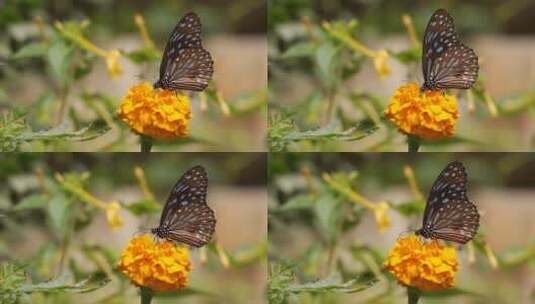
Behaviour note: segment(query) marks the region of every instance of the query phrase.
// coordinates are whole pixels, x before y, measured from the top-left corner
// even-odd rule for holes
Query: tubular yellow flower
[[[457,105],[457,100],[455,96],[436,91],[427,91],[421,92],[416,83],[409,83],[398,88],[395,93],[390,99],[390,103],[384,113],[386,118],[392,121],[403,134],[414,135],[426,139],[438,139],[452,136],[455,130],[455,126],[459,116]]]
[[[154,138],[159,139],[168,139],[187,136],[188,132],[189,122],[191,118],[190,101],[188,96],[173,92],[160,89],[155,89],[148,83],[141,83],[130,88],[127,94],[123,99],[118,111],[118,115],[134,132]]]
[[[119,51],[117,50],[107,51],[105,58],[108,71],[110,77],[115,78],[121,75],[122,73],[122,67],[119,62],[119,59],[121,55]]]
[[[373,208],[375,219],[381,233],[383,232],[391,226],[390,220],[388,216],[389,205],[385,202],[380,202],[376,204],[375,204]]]
[[[118,269],[130,279],[134,284],[141,287],[147,287],[153,290],[160,291],[169,291],[187,287],[188,283],[188,275],[192,268],[191,266],[189,250],[185,247],[176,245],[172,242],[167,241],[159,242],[155,242],[150,234],[145,234],[134,238],[129,243],[119,259]]]
[[[455,275],[458,270],[458,262],[455,248],[450,246],[444,246],[436,240],[430,242],[426,242],[419,237],[411,234],[410,236],[399,239],[389,253],[387,258],[384,264],[385,268],[391,272],[401,284],[417,288],[421,290],[437,290],[451,288],[454,284]]]
[[[114,201],[105,205],[105,210],[106,216],[108,223],[112,229],[117,229],[123,226],[123,220],[119,213],[121,207],[119,203],[115,201]]]
[[[375,69],[380,78],[383,79],[391,74],[391,69],[388,63],[389,57],[389,53],[385,50],[380,50],[375,52],[373,59]]]

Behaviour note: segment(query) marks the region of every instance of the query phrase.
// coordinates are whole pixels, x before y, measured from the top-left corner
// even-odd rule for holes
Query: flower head
[[[122,254],[117,268],[123,273],[136,285],[150,288],[157,291],[168,291],[183,288],[188,285],[188,275],[191,270],[191,266],[189,250],[185,247],[175,245],[173,242],[166,241],[160,242],[155,242],[151,235],[145,234],[134,238],[129,242]]]
[[[459,116],[457,105],[457,101],[455,96],[436,91],[421,91],[416,83],[409,83],[398,88],[395,93],[390,99],[390,103],[385,111],[385,116],[395,124],[402,133],[413,135],[426,139],[437,139],[452,136],[454,133],[456,123]]]
[[[438,290],[453,287],[455,274],[458,270],[458,262],[455,248],[450,246],[445,246],[441,244],[436,240],[429,242],[425,242],[419,236],[412,235],[407,237],[399,239],[389,253],[387,258],[384,264],[385,268],[391,272],[401,284],[408,286],[415,287],[422,290]]]
[[[185,95],[161,89],[155,89],[148,83],[141,83],[130,88],[127,94],[123,99],[118,111],[119,117],[136,133],[159,139],[169,139],[179,137],[185,137],[188,133],[188,128],[191,117],[190,104],[189,98]]]

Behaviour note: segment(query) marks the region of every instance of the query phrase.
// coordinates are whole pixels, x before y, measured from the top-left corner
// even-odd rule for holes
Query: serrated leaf
[[[15,60],[25,59],[29,58],[42,57],[46,55],[49,48],[49,44],[44,42],[33,42],[35,43],[30,43],[24,46],[20,49],[14,54],[13,54],[11,58]]]
[[[84,141],[90,140],[102,135],[108,131],[110,127],[104,124],[98,124],[94,123],[89,126],[75,131],[67,131],[65,125],[61,125],[55,128],[50,129],[46,131],[34,132],[27,132],[22,134],[20,139],[25,141],[40,140],[59,140]]]
[[[312,292],[317,293],[324,293],[328,292],[339,293],[354,293],[358,292],[363,291],[373,286],[376,281],[374,280],[370,281],[366,283],[358,283],[356,279],[350,280],[343,283],[341,276],[337,274],[332,274],[332,275],[324,279],[317,280],[319,281],[300,284],[290,284],[287,289],[292,293]]]
[[[373,124],[372,126],[368,125],[363,129],[360,128],[360,126],[353,127],[345,130],[339,130],[339,128],[334,122],[324,127],[314,130],[300,132],[298,131],[294,131],[286,135],[285,139],[289,141],[308,140],[328,140],[351,141],[359,140],[368,136],[375,132],[379,128]]]
[[[97,276],[93,276],[89,278],[76,283],[69,283],[71,280],[71,276],[65,275],[56,279],[46,282],[35,284],[26,284],[21,287],[21,290],[26,293],[40,292],[53,293],[84,293],[93,291],[102,287],[108,283],[110,279],[102,275]]]

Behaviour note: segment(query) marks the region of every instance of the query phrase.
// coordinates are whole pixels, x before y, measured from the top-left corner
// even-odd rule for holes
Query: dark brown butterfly
[[[195,166],[187,171],[178,181],[173,188],[165,204],[160,220],[159,227],[150,230],[157,237],[197,247],[205,246],[210,240],[215,230],[216,221],[214,211],[207,204],[206,200],[208,181],[207,175],[205,169],[200,166]]]
[[[203,48],[201,40],[201,24],[200,19],[195,13],[191,12],[183,17],[176,26],[170,36],[165,49],[160,67],[160,72],[159,79],[154,85],[155,88],[162,88],[168,90],[180,90],[201,91],[206,88],[213,74],[213,61],[209,52]]]
[[[466,193],[467,175],[464,166],[459,161],[454,161],[447,166],[440,174],[432,186],[427,202],[424,214],[422,228],[416,231],[416,234],[426,238],[439,239],[465,244],[473,238],[477,232],[479,225],[479,214],[475,205],[468,200]]]
[[[478,76],[479,67],[478,62],[478,58],[474,51],[459,41],[457,34],[454,27],[454,20],[445,9],[438,9],[434,13],[429,21],[424,35],[422,61],[422,67],[424,80],[421,90],[427,90],[452,89],[468,89],[474,84]]]

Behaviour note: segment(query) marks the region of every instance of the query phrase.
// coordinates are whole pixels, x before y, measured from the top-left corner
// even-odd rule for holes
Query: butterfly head
[[[415,234],[423,237],[427,239],[431,238],[432,237],[431,233],[428,229],[424,228],[422,228],[415,231]]]
[[[421,92],[428,91],[433,91],[437,89],[437,85],[436,81],[432,80],[428,80],[423,83],[420,89]]]
[[[162,228],[160,227],[156,228],[152,228],[150,232],[159,238],[165,238],[167,237],[169,233],[169,229],[167,228]]]

